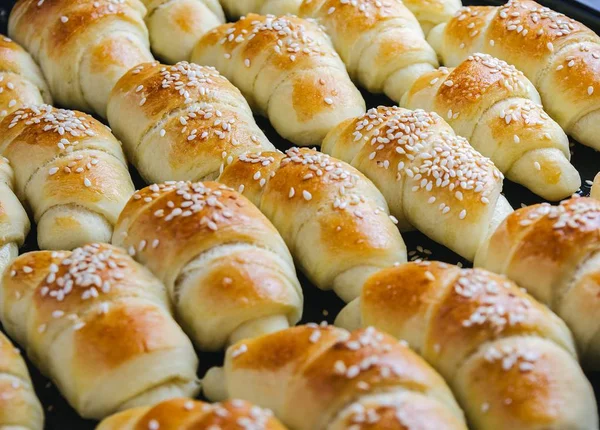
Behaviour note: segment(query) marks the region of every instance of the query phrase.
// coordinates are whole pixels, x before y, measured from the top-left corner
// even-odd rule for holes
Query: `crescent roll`
[[[314,430],[379,429],[402,430],[407,428],[424,429],[466,430],[463,414],[443,379],[416,354],[393,338],[371,328],[350,333],[340,328],[308,324],[235,344],[227,350],[224,368],[212,368],[202,382],[204,391],[209,398],[222,396],[244,399],[268,408],[286,425],[297,430]]]
[[[24,106],[31,105],[37,105],[45,103],[51,104],[52,100],[44,78],[39,68],[30,55],[18,44],[7,37],[0,35],[0,121],[9,114]]]
[[[517,211],[505,220],[491,238],[488,252],[479,256],[476,265],[506,276],[528,290],[532,295],[555,311],[567,324],[573,332],[584,365],[592,370],[600,370],[600,200],[588,198],[573,198],[555,206],[544,204],[527,207]]]
[[[242,400],[233,400],[222,403],[211,404],[182,398],[165,401],[153,407],[141,407],[121,412],[102,421],[96,430],[132,430],[156,428],[170,430],[232,430],[236,429],[259,430],[286,430],[280,422],[272,416],[272,412],[261,408]]]
[[[314,18],[323,25],[332,39],[333,45],[346,65],[351,77],[369,91],[379,93],[384,93],[393,100],[399,101],[415,80],[423,74],[431,71],[438,66],[437,54],[426,41],[422,30],[416,18],[400,0],[383,1],[375,0],[356,0],[352,1],[326,0],[308,0],[301,3],[300,16]]]
[[[30,230],[30,222],[27,214],[21,203],[14,193],[14,174],[8,160],[4,157],[0,157],[0,275],[4,272],[7,266],[18,256],[19,248],[23,245]]]
[[[201,349],[218,350],[240,339],[288,327],[298,322],[302,313],[302,293],[291,256],[281,236],[263,214],[243,196],[223,185],[212,182],[200,183],[170,182],[165,184],[153,185],[136,192],[123,211],[115,228],[113,243],[128,250],[130,255],[150,269],[166,286],[182,326]]]
[[[371,325],[406,341],[448,381],[465,413],[472,428],[482,430],[513,429],[598,429],[598,415],[593,390],[578,363],[572,336],[564,322],[548,309],[505,278],[480,269],[468,270],[439,262],[407,263],[373,275],[365,284],[360,298],[350,303],[338,316],[336,324],[349,329]]]
[[[151,405],[169,398],[195,395],[199,389],[196,380],[197,357],[190,341],[171,317],[167,293],[163,285],[144,268],[133,261],[125,252],[109,245],[90,244],[72,251],[40,251],[24,254],[17,258],[4,274],[2,281],[0,317],[7,332],[26,349],[30,359],[44,374],[51,378],[74,409],[84,418],[101,419],[115,412],[137,406]]]
[[[409,109],[419,108],[436,112],[446,119],[456,132],[467,139],[479,152],[490,158],[509,179],[525,186],[545,199],[555,201],[568,197],[578,190],[581,185],[579,173],[570,163],[569,139],[559,125],[546,114],[542,107],[538,92],[525,75],[505,62],[485,54],[473,55],[453,69],[443,68],[420,77],[405,95],[402,104]]]
[[[365,115],[342,122],[327,135],[322,146],[323,151],[351,164],[366,175],[381,191],[389,204],[392,215],[398,219],[401,229],[417,228],[432,239],[446,246],[466,259],[473,261],[477,253],[485,248],[489,237],[500,223],[513,210],[502,194],[503,175],[491,161],[472,148],[465,139],[456,135],[452,129],[439,115],[421,110],[411,111],[396,107],[380,107],[369,110]]]
[[[251,109],[239,91],[213,68],[182,62],[169,67],[156,62],[140,64],[128,71],[117,83],[110,96],[108,107],[108,119],[114,133],[122,141],[128,157],[147,182],[155,183],[173,180],[214,180],[233,158],[244,153],[275,149],[255,123]]]
[[[316,23],[292,16],[277,17],[272,15],[265,16],[250,14],[236,22],[220,26],[206,34],[196,45],[191,57],[192,62],[215,67],[239,89],[256,112],[267,117],[277,132],[294,144],[304,146],[319,145],[328,131],[343,120],[365,112],[365,101],[350,79],[343,63],[335,51],[329,38]]]
[[[209,30],[226,22],[223,10],[218,0],[142,0],[147,9],[145,20],[149,33],[152,50],[157,57],[171,64],[181,61],[188,60],[195,43],[199,40],[201,36]]]
[[[10,430],[44,430],[44,412],[34,390],[28,369],[20,353],[4,334],[0,332],[0,428]]]
[[[71,249],[91,241],[110,242],[113,226],[119,214],[134,190],[120,143],[103,124],[88,115],[81,112],[59,109],[46,105],[18,109],[0,122],[0,152],[10,160],[15,169],[17,196],[30,207],[37,225],[38,245],[43,249]]]
[[[149,48],[148,31],[144,22],[146,7],[138,0],[19,0],[11,11],[8,26],[10,36],[28,50],[39,64],[46,78],[53,97],[58,105],[95,113],[106,118],[106,106],[110,92],[117,81],[130,68],[140,63],[153,60]]]
[[[385,199],[370,181],[354,168],[338,160],[313,150],[293,148],[284,153],[272,152],[242,155],[226,168],[218,181],[240,191],[266,215],[282,235],[297,263],[312,282],[322,290],[334,290],[343,300],[348,301],[358,296],[364,280],[369,274],[382,268],[406,261],[406,246],[389,213]]]
[[[595,178],[592,186],[591,193],[591,197],[600,200],[600,172]]]
[[[450,22],[441,24],[432,30],[428,39],[441,57],[445,66],[454,67],[474,53],[486,53],[512,64],[526,75],[539,91],[544,107],[566,132],[581,143],[600,150],[600,37],[591,30],[578,22],[530,0],[509,0],[505,5],[497,7],[484,6],[462,8]]]

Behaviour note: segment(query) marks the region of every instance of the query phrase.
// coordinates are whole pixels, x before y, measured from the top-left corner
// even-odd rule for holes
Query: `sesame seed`
[[[60,19],[62,23],[64,23],[68,22],[69,18],[66,16],[60,16],[62,17]]]

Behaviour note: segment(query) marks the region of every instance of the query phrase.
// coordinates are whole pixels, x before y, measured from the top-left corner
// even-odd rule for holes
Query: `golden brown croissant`
[[[169,67],[155,62],[137,65],[125,74],[117,83],[111,94],[108,107],[108,119],[114,133],[123,143],[129,159],[136,167],[147,182],[154,183],[175,180],[213,180],[219,175],[223,167],[235,157],[244,153],[275,149],[255,123],[251,109],[239,91],[213,68],[182,62]]]
[[[416,18],[400,0],[383,1],[377,0],[355,0],[351,1],[327,0],[307,0],[302,3],[299,12],[301,16],[314,18],[324,26],[353,79],[371,92],[384,93],[393,100],[400,101],[403,95],[418,77],[433,70],[438,66],[437,54],[426,41],[422,30]]]
[[[509,179],[525,186],[545,199],[556,201],[568,197],[578,190],[581,185],[579,173],[570,163],[569,139],[559,125],[546,114],[541,105],[539,94],[530,81],[520,72],[505,62],[485,54],[473,54],[454,69],[442,68],[420,77],[405,95],[402,105],[410,109],[421,108],[427,111],[434,111],[444,117],[457,133],[466,138],[479,152],[490,158]]]
[[[298,322],[302,313],[302,293],[291,256],[282,238],[263,214],[243,196],[223,185],[212,182],[201,183],[172,182],[164,184],[153,185],[136,192],[123,211],[115,227],[113,243],[126,249],[140,262],[148,267],[166,286],[182,326],[201,349],[217,350],[242,338],[250,337],[288,327]]]
[[[157,57],[171,64],[180,61],[188,60],[195,43],[199,40],[201,36],[209,30],[225,22],[225,16],[218,0],[142,0],[147,9],[145,20],[149,33],[152,50]]]
[[[0,151],[15,168],[17,196],[31,208],[37,225],[38,245],[43,249],[71,249],[91,241],[110,242],[113,226],[119,214],[134,190],[120,143],[101,122],[81,112],[58,109],[46,105],[18,109],[0,122]]]
[[[530,0],[509,0],[505,5],[498,7],[483,6],[462,8],[449,23],[442,24],[432,30],[428,39],[441,57],[446,66],[454,67],[470,55],[478,52],[492,55],[513,65],[527,76],[539,91],[544,107],[566,132],[585,145],[600,150],[600,38],[591,30],[580,23]]]
[[[19,45],[7,37],[0,35],[0,121],[9,114],[22,107],[28,105],[37,105],[45,103],[53,103],[44,78],[38,66],[27,52]]]
[[[253,405],[243,400],[233,400],[221,403],[212,404],[181,398],[165,401],[153,407],[141,407],[118,413],[102,421],[96,430],[139,430],[143,429],[184,430],[285,430],[284,426],[272,416],[272,412]]]
[[[29,357],[40,370],[54,381],[63,395],[82,417],[100,419],[114,412],[132,407],[150,405],[169,398],[194,395],[198,390],[196,379],[197,358],[191,342],[172,318],[167,293],[163,285],[145,269],[118,248],[108,245],[90,244],[72,251],[39,251],[20,255],[5,272],[2,280],[0,318],[8,333],[26,349]]]
[[[9,35],[28,50],[40,65],[55,100],[59,105],[96,113],[106,118],[106,106],[110,92],[117,81],[125,72],[135,65],[153,59],[149,50],[148,31],[143,20],[146,10],[143,4],[138,0],[19,0],[11,11],[9,22]]]
[[[232,346],[227,351],[224,368],[212,368],[202,382],[207,397],[226,397],[241,398],[271,409],[284,424],[296,430],[311,430],[388,429],[392,430],[425,429],[466,430],[463,415],[445,382],[425,361],[395,339],[372,328],[351,333],[339,328],[310,324],[267,335]]]
[[[555,311],[572,330],[585,367],[595,370],[599,370],[600,346],[600,200],[588,198],[574,198],[563,202],[558,207],[547,204],[531,206],[518,210],[504,221],[491,238],[488,251],[475,261],[476,265],[507,276],[526,289],[532,295]]]
[[[44,430],[44,412],[34,390],[28,370],[24,361],[19,352],[5,336],[0,331],[0,428],[8,430]]]
[[[448,247],[472,262],[477,252],[485,248],[488,238],[499,224],[512,210],[505,197],[501,195],[503,176],[491,161],[473,149],[465,139],[457,136],[452,129],[439,115],[418,110],[412,111],[396,107],[381,107],[367,111],[365,115],[341,123],[328,134],[323,143],[322,150],[356,167],[375,183],[387,200],[392,214],[397,218],[402,229],[414,226],[432,239]]]
[[[424,262],[405,264],[373,275],[366,282],[360,298],[349,304],[338,316],[336,324],[351,329],[366,326],[373,326],[406,341],[432,365],[448,381],[473,428],[482,430],[513,429],[598,429],[598,418],[596,404],[591,386],[579,366],[571,334],[565,324],[552,312],[505,278],[480,269],[466,270],[445,263]]]
[[[292,16],[279,17],[250,14],[235,23],[222,25],[207,33],[196,45],[191,57],[192,62],[215,67],[236,86],[240,89],[254,110],[268,118],[278,134],[300,146],[319,145],[328,131],[341,121],[364,112],[365,104],[360,93],[350,79],[343,63],[334,49],[329,38],[316,23]]]
[[[297,263],[312,282],[320,289],[333,290],[346,302],[358,296],[364,280],[369,274],[382,268],[406,261],[406,248],[402,238],[389,214],[385,199],[372,183],[359,172],[345,163],[314,150],[293,148],[284,153],[272,152],[243,155],[226,167],[219,181],[239,190],[267,216],[282,235]]]

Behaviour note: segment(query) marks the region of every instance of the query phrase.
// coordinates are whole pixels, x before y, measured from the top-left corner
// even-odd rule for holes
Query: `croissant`
[[[600,200],[600,172],[595,178],[592,186],[591,193],[591,197]]]
[[[237,22],[220,26],[206,34],[195,46],[191,58],[194,63],[214,66],[241,91],[255,111],[267,117],[277,132],[294,144],[304,146],[319,145],[327,132],[341,121],[365,112],[365,104],[360,93],[351,81],[344,65],[335,51],[328,36],[313,22],[292,16],[280,17],[250,14]]]
[[[425,33],[429,33],[431,29],[439,24],[447,22],[458,12],[462,5],[461,0],[402,0],[406,7],[415,15],[422,27]]]
[[[478,52],[486,53],[503,60],[515,66],[527,76],[539,91],[544,107],[566,132],[585,145],[600,149],[600,63],[600,39],[594,32],[578,22],[529,0],[511,0],[502,7],[471,7],[461,9],[453,19],[433,29],[428,39],[447,66],[456,66],[471,54]]]
[[[298,15],[298,13],[302,0],[220,0],[223,7],[229,16],[235,19],[239,19],[241,17],[250,13],[255,13],[263,15],[271,14],[276,16],[288,14]]]
[[[204,391],[209,398],[226,396],[248,400],[270,409],[286,425],[296,430],[393,429],[420,428],[458,430],[466,430],[462,412],[442,378],[416,354],[393,338],[370,328],[350,333],[343,329],[308,324],[260,337],[231,346],[227,351],[224,368],[212,368],[202,382]]]
[[[418,108],[434,111],[446,118],[457,134],[465,137],[480,152],[491,159],[509,179],[525,186],[535,193],[548,200],[558,200],[568,197],[578,190],[581,185],[579,173],[570,163],[569,141],[561,127],[545,113],[540,103],[539,94],[531,82],[519,71],[505,62],[485,54],[475,54],[453,69],[443,68],[420,77],[405,95],[402,105],[411,109]]]
[[[414,81],[423,74],[432,71],[438,64],[436,53],[426,41],[422,30],[416,18],[400,0],[395,0],[382,2],[378,0],[360,0],[340,2],[339,0],[305,0],[300,7],[300,15],[317,19],[327,30],[337,51],[346,65],[351,77],[369,91],[379,93],[383,92],[394,100],[399,101]]]
[[[134,190],[120,144],[105,126],[90,116],[79,112],[53,108],[47,104],[20,109],[12,113],[0,123],[0,151],[15,168],[17,196],[31,207],[37,226],[38,245],[43,249],[71,249],[91,241],[110,241],[113,227],[119,214]]]
[[[0,156],[0,264],[0,274],[2,274],[11,261],[15,259],[18,255],[18,250],[23,244],[30,230],[30,222],[26,212],[18,199],[13,192],[14,184],[14,173],[7,159]]]
[[[42,407],[35,393],[27,367],[19,352],[5,336],[0,331],[0,428],[4,429],[43,430],[44,426],[44,415]]]
[[[7,269],[2,280],[0,316],[5,329],[20,344],[25,347],[32,362],[54,381],[61,392],[77,412],[85,418],[101,419],[112,413],[132,407],[150,405],[169,398],[195,395],[198,390],[195,374],[198,362],[193,346],[171,316],[167,294],[163,285],[144,268],[133,261],[125,252],[109,245],[90,244],[72,251],[40,251],[23,254]]]
[[[475,261],[476,265],[505,275],[529,291],[532,295],[555,311],[567,324],[573,333],[584,365],[594,370],[599,370],[600,345],[600,201],[588,198],[573,198],[555,206],[544,204],[527,207],[517,211],[506,219],[492,236],[488,251]]]
[[[201,36],[209,30],[225,22],[224,12],[218,0],[142,0],[148,10],[145,19],[148,29],[152,50],[156,56],[171,64],[184,60],[188,60],[195,43],[199,40]]]
[[[149,49],[148,32],[143,20],[146,10],[140,0],[18,0],[9,17],[9,35],[26,48],[38,62],[47,80],[53,97],[58,105],[79,109],[106,117],[106,106],[110,92],[120,77],[133,66],[153,59]]]
[[[7,37],[0,35],[0,121],[9,114],[22,107],[28,105],[36,105],[46,103],[53,103],[44,78],[38,66],[27,52],[19,45]]]
[[[298,322],[302,313],[302,293],[291,256],[282,238],[263,214],[244,197],[229,188],[213,182],[199,183],[171,182],[166,184],[152,185],[136,193],[125,207],[115,227],[113,243],[126,249],[140,262],[145,265],[166,285],[182,326],[201,349],[217,350],[240,339],[288,327]]]
[[[472,148],[464,138],[456,136],[452,129],[439,115],[418,110],[412,111],[396,107],[380,107],[368,111],[365,115],[341,123],[326,136],[322,146],[323,151],[351,164],[365,174],[381,191],[389,204],[392,215],[398,219],[401,229],[415,227],[434,240],[472,261],[478,251],[484,249],[488,238],[499,224],[512,210],[505,197],[501,195],[503,176],[493,163]]]
[[[145,429],[200,430],[228,429],[285,430],[279,421],[272,416],[272,412],[253,405],[243,400],[233,400],[222,403],[212,404],[181,398],[163,402],[153,407],[141,407],[121,412],[102,421],[96,430],[126,430]]]
[[[267,216],[282,235],[297,263],[314,285],[323,290],[334,290],[344,301],[350,301],[359,295],[363,280],[370,274],[382,268],[406,261],[406,246],[394,223],[395,219],[390,217],[385,199],[372,183],[359,172],[347,164],[314,150],[293,148],[284,153],[270,152],[242,155],[225,169],[219,181],[241,192]]]
[[[571,334],[564,323],[547,308],[504,278],[480,269],[466,270],[445,263],[423,262],[406,264],[373,275],[365,284],[360,298],[350,303],[338,316],[335,324],[350,329],[366,326],[373,326],[406,341],[448,381],[473,428],[482,430],[511,429],[598,429],[597,409],[592,388],[579,366]]]
[[[108,119],[114,133],[123,143],[129,159],[147,182],[154,183],[172,180],[211,180],[217,178],[225,163],[244,153],[275,149],[255,123],[251,110],[240,92],[214,69],[184,62],[169,67],[155,62],[141,64],[128,71],[117,83],[110,96],[108,107]]]

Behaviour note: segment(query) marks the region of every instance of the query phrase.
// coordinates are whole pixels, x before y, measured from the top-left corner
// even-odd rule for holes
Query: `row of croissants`
[[[449,429],[598,430],[598,413],[594,392],[582,369],[600,371],[600,175],[590,197],[572,197],[555,206],[547,203],[514,210],[502,194],[504,176],[552,202],[567,198],[581,187],[580,175],[570,162],[568,133],[585,145],[600,150],[600,38],[582,24],[528,0],[510,0],[505,6],[460,8],[459,1],[374,0],[194,0],[19,0],[9,18],[9,38],[0,38],[0,155],[0,320],[4,329],[82,417],[100,420],[99,430],[283,429],[306,430],[438,430]],[[44,414],[19,351],[0,333],[0,429],[42,430]],[[332,326],[311,323],[298,326],[304,305],[296,266],[318,289],[332,290],[347,304]],[[441,262],[409,262],[401,231],[417,229],[476,265],[469,270]],[[279,134],[297,146],[280,153],[256,124],[253,114],[265,115]],[[197,380],[198,351],[225,351],[225,363]],[[354,82],[371,92],[383,93],[404,107],[367,108]],[[30,229],[29,214],[36,223],[39,251],[18,254]],[[132,163],[149,186],[136,192],[127,164]],[[214,404],[190,400],[202,391]]]

